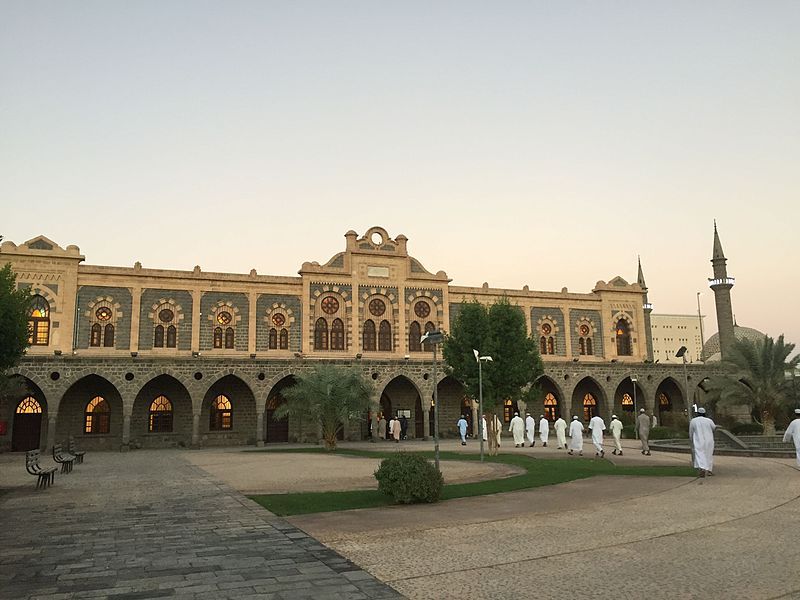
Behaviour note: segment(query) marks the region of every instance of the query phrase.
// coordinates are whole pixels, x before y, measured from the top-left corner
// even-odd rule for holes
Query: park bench
[[[75,457],[77,463],[82,464],[84,460],[85,451],[81,451],[77,450],[77,446],[73,437],[70,437],[68,444],[68,452]]]
[[[67,473],[71,472],[75,458],[76,457],[64,451],[61,445],[53,445],[53,460],[57,463],[61,464],[61,473]]]
[[[56,470],[57,472],[57,467],[50,467],[44,468],[39,465],[40,454],[39,450],[26,451],[26,468],[29,473],[38,477],[36,487],[37,489],[49,486],[54,480]]]

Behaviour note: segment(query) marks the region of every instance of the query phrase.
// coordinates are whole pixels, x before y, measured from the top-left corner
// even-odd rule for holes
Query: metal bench
[[[73,437],[70,437],[68,444],[68,452],[75,457],[76,463],[81,464],[84,462],[85,451],[81,451],[77,450],[77,446]]]
[[[68,473],[72,471],[74,461],[76,457],[64,451],[61,445],[53,445],[53,460],[57,463],[61,464],[61,473]]]
[[[44,468],[39,465],[40,454],[39,450],[26,451],[26,468],[29,473],[38,477],[36,488],[38,489],[46,487],[53,483],[57,467],[50,467]]]

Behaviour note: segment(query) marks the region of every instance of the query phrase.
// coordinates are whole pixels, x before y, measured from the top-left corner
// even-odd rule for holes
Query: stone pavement
[[[24,472],[24,454],[0,454],[0,596],[3,600],[105,598],[124,600],[154,598],[195,599],[382,599],[403,597],[346,559],[186,461],[184,452],[164,450],[124,453],[88,453],[85,463],[67,475],[57,474],[55,485],[44,491],[34,490],[35,478]]]

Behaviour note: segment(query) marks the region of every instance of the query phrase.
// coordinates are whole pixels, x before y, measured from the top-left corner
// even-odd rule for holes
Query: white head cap
[[[642,407],[640,410],[640,413],[644,413],[645,411],[644,407],[643,409]]]
[[[544,418],[544,415],[542,414],[540,414],[540,418]]]
[[[577,416],[573,416],[573,420],[578,420],[578,417]]]
[[[612,419],[616,419],[617,417],[617,415],[613,414],[612,417]]]
[[[794,412],[796,415],[800,415],[800,408],[796,408],[794,411]]]
[[[706,409],[702,407],[701,407],[697,409],[698,414],[704,414],[706,413]]]

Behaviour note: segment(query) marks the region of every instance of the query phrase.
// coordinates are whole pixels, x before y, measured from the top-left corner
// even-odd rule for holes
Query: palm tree
[[[707,389],[712,399],[724,404],[749,406],[755,414],[760,416],[755,420],[764,426],[764,435],[775,435],[775,416],[790,403],[791,393],[791,381],[787,380],[786,373],[794,371],[800,363],[800,355],[788,358],[796,348],[794,344],[784,342],[784,336],[780,335],[776,341],[766,335],[763,340],[737,339],[724,358],[723,365],[729,372],[724,375],[712,377],[707,385]]]
[[[296,375],[296,384],[284,391],[283,395],[286,401],[276,409],[275,418],[293,417],[310,418],[319,423],[326,449],[334,450],[336,446],[337,434],[342,430],[344,422],[361,417],[370,407],[373,389],[373,385],[355,370],[327,365],[321,365],[308,372]]]

